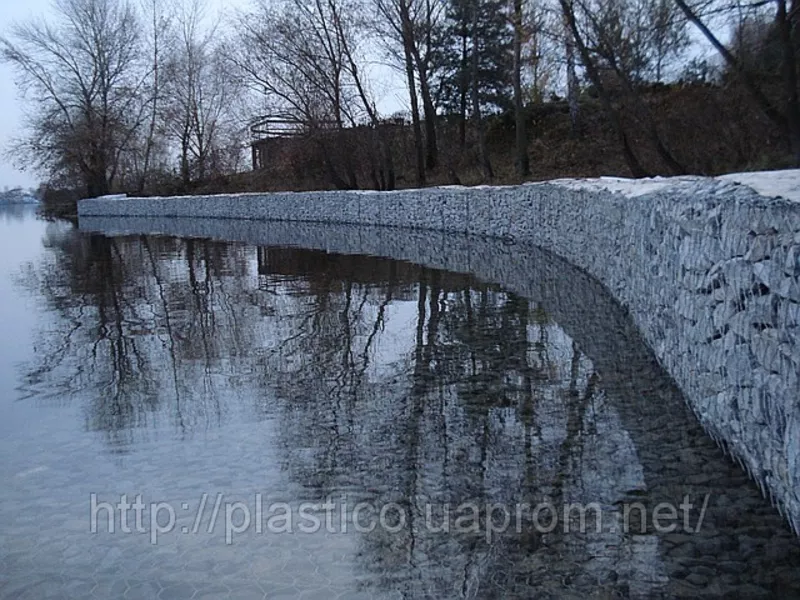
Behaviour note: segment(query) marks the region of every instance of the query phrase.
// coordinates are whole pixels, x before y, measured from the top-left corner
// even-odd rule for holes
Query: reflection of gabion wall
[[[602,281],[629,311],[666,370],[674,377],[708,432],[728,445],[751,473],[785,507],[796,531],[800,531],[800,231],[800,203],[762,197],[748,188],[723,181],[682,182],[639,197],[546,184],[499,188],[443,188],[386,193],[344,192],[140,199],[95,199],[79,203],[80,218],[93,216],[245,218],[410,227],[492,236],[535,243],[564,257]],[[419,244],[414,236],[408,236],[408,244]]]

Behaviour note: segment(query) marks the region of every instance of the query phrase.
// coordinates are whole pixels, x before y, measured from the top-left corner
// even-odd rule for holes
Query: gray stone
[[[788,275],[795,278],[800,277],[800,246],[795,245],[790,247],[786,255],[784,266],[784,272]]]
[[[771,236],[761,235],[757,235],[754,239],[750,249],[745,256],[745,259],[753,263],[756,263],[764,260],[770,257],[772,249],[772,241]]]
[[[781,282],[777,286],[777,294],[783,298],[785,298],[797,303],[800,303],[800,284],[797,277],[784,277]]]
[[[783,277],[780,268],[771,260],[763,260],[753,265],[753,271],[757,279],[765,285],[770,288],[776,287]]]

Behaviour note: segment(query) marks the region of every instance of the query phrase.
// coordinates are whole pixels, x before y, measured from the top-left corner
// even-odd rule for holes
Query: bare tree
[[[796,18],[798,8],[795,4],[788,12],[785,0],[777,0],[776,25],[779,33],[782,51],[782,69],[785,97],[785,114],[775,107],[742,62],[728,49],[703,21],[700,14],[684,0],[675,0],[676,5],[682,10],[688,20],[692,22],[719,53],[731,71],[738,76],[760,110],[781,130],[786,132],[796,164],[800,166],[800,103],[797,90],[797,67],[792,32]]]
[[[433,0],[373,0],[379,18],[377,25],[388,41],[390,54],[401,59],[408,83],[412,114],[415,130],[419,130],[419,134],[415,136],[416,145],[421,145],[421,125],[419,121],[418,102],[421,97],[424,114],[425,141],[425,168],[432,169],[438,167],[439,155],[436,121],[436,113],[431,86],[431,54],[434,48],[433,33],[444,12],[444,3]],[[418,176],[424,183],[424,173]]]
[[[413,42],[412,29],[407,19],[401,27],[402,44],[405,68],[410,99],[410,103],[415,145],[417,180],[418,186],[423,187],[426,182],[426,163],[424,155],[424,144],[421,126],[416,81],[416,74],[412,50]]]
[[[547,92],[553,88],[560,65],[559,55],[564,44],[561,33],[562,25],[561,13],[548,3],[538,2],[527,2],[523,1],[522,27],[523,31],[522,64],[523,68],[523,82],[527,81],[529,101],[539,103],[545,101]]]
[[[650,0],[644,4],[645,14],[645,31],[651,57],[650,62],[650,72],[653,79],[658,82],[663,81],[669,60],[684,51],[691,44],[685,18],[670,0]]]
[[[627,134],[623,126],[619,112],[612,102],[611,95],[603,82],[596,64],[579,29],[573,4],[568,0],[559,0],[566,23],[570,30],[583,65],[590,80],[598,92],[602,105],[611,123],[613,129],[619,141],[625,159],[629,169],[634,177],[646,177],[649,173],[644,168],[634,152]]]
[[[345,66],[366,112],[373,130],[379,157],[380,166],[376,173],[373,168],[373,176],[376,189],[383,190],[392,190],[395,186],[395,175],[391,148],[382,127],[377,109],[368,89],[368,83],[363,76],[363,70],[359,68],[354,30],[357,26],[354,17],[348,18],[346,14],[353,6],[342,0],[327,0],[328,8],[333,18],[332,26],[335,32],[346,59]]]
[[[137,189],[140,194],[144,192],[150,172],[151,162],[160,114],[162,90],[162,53],[163,37],[167,33],[168,21],[162,9],[160,0],[143,0],[143,9],[149,13],[149,36],[151,64],[151,80],[148,97],[150,111],[149,120],[145,137],[142,162]]]
[[[327,0],[318,0],[308,3],[301,0],[284,0],[278,3],[261,2],[253,12],[241,14],[237,20],[237,39],[228,49],[228,56],[248,85],[265,99],[271,111],[296,122],[299,128],[311,134],[319,146],[329,177],[338,189],[356,188],[358,184],[350,152],[340,152],[345,172],[343,177],[336,168],[326,133],[356,126],[360,118],[359,101],[349,78],[349,62],[342,40],[334,23],[336,19]]]
[[[681,55],[689,43],[686,19],[673,3],[666,0],[576,0],[576,8],[580,9],[579,19],[584,30],[587,43],[593,52],[600,58],[603,65],[613,69],[630,82],[661,81],[668,61]]]
[[[416,16],[411,19],[417,23],[417,42],[411,47],[419,76],[420,89],[425,117],[426,139],[426,165],[429,170],[437,167],[439,162],[439,154],[436,121],[436,112],[433,100],[430,82],[431,54],[433,49],[432,32],[441,15],[443,3],[432,0],[425,0],[417,6]]]
[[[490,182],[494,179],[494,174],[490,159],[486,140],[485,127],[482,116],[479,89],[480,82],[479,75],[480,63],[478,19],[480,13],[479,6],[480,0],[473,0],[472,13],[472,38],[471,77],[472,87],[471,91],[472,105],[472,115],[478,140],[479,158],[484,179]]]
[[[204,26],[205,7],[202,0],[189,0],[188,4],[182,6],[176,17],[178,30],[176,42],[165,65],[165,95],[168,103],[166,126],[179,147],[180,172],[183,185],[187,186],[194,180],[203,180],[209,175],[211,162],[219,146],[221,130],[227,109],[235,93],[233,80],[228,76],[221,54],[215,44],[216,26]]]
[[[32,118],[27,147],[34,163],[50,172],[51,176],[59,176],[80,182],[88,196],[104,195],[113,188],[120,161],[143,117],[140,95],[145,79],[139,60],[140,28],[133,8],[123,0],[56,0],[54,22],[34,21],[12,27],[9,37],[0,38],[0,57],[14,67],[20,76],[23,92],[37,106]]]
[[[567,99],[569,110],[571,130],[571,135],[574,137],[580,136],[581,131],[579,96],[580,92],[580,83],[577,75],[576,66],[574,37],[569,25],[568,20],[564,17],[564,30],[567,90]],[[572,10],[572,5],[570,4],[570,10]]]
[[[578,0],[581,7],[586,29],[594,54],[604,68],[613,73],[621,84],[627,98],[640,114],[641,127],[662,160],[674,175],[686,174],[686,169],[669,150],[658,129],[657,121],[636,87],[655,72],[660,76],[666,58],[681,51],[685,44],[680,41],[684,36],[686,22],[672,5],[664,5],[662,0],[638,0],[634,2],[623,2],[619,0]],[[673,40],[673,45],[665,49],[663,40]]]
[[[523,0],[513,0],[513,23],[514,31],[513,52],[514,56],[513,75],[515,123],[515,137],[516,147],[515,164],[516,172],[519,177],[524,177],[530,174],[530,167],[528,155],[528,143],[526,125],[526,116],[523,103],[522,82],[522,62],[523,30]]]

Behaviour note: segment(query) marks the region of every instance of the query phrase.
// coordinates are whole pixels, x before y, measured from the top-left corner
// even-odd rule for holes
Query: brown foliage
[[[704,84],[655,86],[642,93],[649,112],[658,122],[659,130],[669,148],[693,174],[715,175],[734,171],[785,167],[791,158],[783,136],[766,117],[754,108],[745,90],[732,83],[723,87]],[[599,101],[588,95],[581,100],[583,129],[579,138],[571,136],[568,106],[565,101],[548,102],[528,107],[530,180],[609,175],[629,177],[630,173]],[[274,158],[265,170],[233,177],[231,185],[252,191],[330,189],[335,187],[325,171],[322,149],[304,138],[272,141]],[[479,159],[475,144],[468,143],[463,151],[459,148],[457,123],[442,119],[438,124],[441,146],[441,166],[428,174],[430,185],[454,184],[453,171],[464,185],[482,183]],[[338,170],[343,170],[344,159],[352,160],[360,188],[372,188],[368,127],[332,133],[327,146]],[[492,163],[496,166],[495,183],[506,184],[520,182],[514,171],[514,115],[495,115],[487,119],[487,139]],[[642,130],[641,123],[648,117],[625,105],[621,112],[634,149],[645,167],[654,174],[669,175],[669,171]],[[399,188],[413,187],[415,183],[412,134],[409,126],[394,126],[391,137]]]

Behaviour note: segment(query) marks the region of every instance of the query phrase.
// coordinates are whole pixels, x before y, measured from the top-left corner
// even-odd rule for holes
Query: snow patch
[[[602,177],[590,179],[559,179],[543,183],[547,183],[575,190],[604,191],[621,194],[627,197],[637,197],[661,191],[667,188],[690,184],[699,184],[705,181],[718,181],[728,183],[745,185],[760,195],[772,198],[780,197],[795,202],[800,202],[800,169],[789,170],[735,173],[712,178],[707,178],[698,176],[660,177],[633,179],[617,177]]]
[[[616,177],[602,177],[590,179],[559,179],[545,182],[575,190],[604,191],[621,194],[627,197],[638,197],[659,191],[665,188],[684,183],[695,183],[700,181],[704,178],[694,176],[685,177],[659,177],[635,179]]]
[[[766,197],[780,197],[795,202],[800,202],[800,169],[790,169],[790,170],[737,173],[720,176],[716,179],[747,186],[759,194]]]

